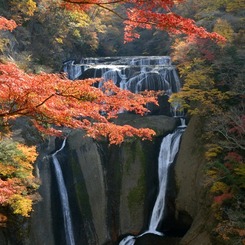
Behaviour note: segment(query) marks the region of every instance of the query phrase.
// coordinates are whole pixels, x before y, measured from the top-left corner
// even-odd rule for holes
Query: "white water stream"
[[[52,155],[53,162],[55,170],[55,173],[57,180],[59,191],[61,201],[62,209],[64,224],[65,233],[66,241],[66,245],[75,245],[74,235],[73,232],[71,219],[69,203],[68,198],[67,191],[64,180],[60,164],[56,156],[60,151],[62,151],[65,146],[66,142],[66,140],[65,138],[60,149],[58,150],[53,154]]]
[[[135,93],[146,90],[164,90],[168,96],[179,91],[180,89],[180,81],[174,66],[171,63],[171,59],[167,56],[140,56],[138,57],[117,57],[85,58],[80,61],[81,62],[75,65],[73,61],[65,63],[63,68],[68,74],[70,79],[74,80],[79,78],[90,69],[91,72],[94,72],[94,77],[100,76],[103,78],[100,82],[98,86],[101,87],[105,81],[111,80],[122,89],[129,90]],[[159,235],[164,235],[158,231],[158,227],[163,218],[165,210],[165,200],[167,184],[168,180],[167,179],[169,166],[172,164],[179,149],[180,139],[186,125],[184,124],[172,133],[163,138],[160,149],[158,163],[159,192],[154,206],[149,224],[148,230],[144,233],[138,236],[126,236],[118,245],[133,245],[136,238],[147,233],[153,233]],[[176,117],[183,116],[180,108],[180,104],[177,102],[172,105],[173,116]],[[63,149],[62,146],[59,151]]]
[[[171,60],[169,56],[138,56],[136,57],[112,57],[90,58],[85,58],[80,61],[80,63],[76,64],[72,60],[63,64],[63,71],[67,73],[69,78],[73,80],[80,78],[85,73],[89,70],[94,73],[94,77],[101,77],[103,78],[99,84],[100,88],[105,81],[112,80],[118,86],[123,89],[136,93],[146,90],[164,90],[168,96],[180,90],[180,82],[175,67],[171,64]]]
[[[179,127],[172,133],[163,138],[160,149],[158,160],[158,168],[159,190],[158,195],[153,209],[149,225],[148,230],[138,236],[128,236],[124,238],[124,239],[120,241],[119,245],[134,245],[136,238],[148,233],[152,233],[158,235],[165,235],[157,230],[160,223],[164,216],[165,206],[165,201],[166,193],[168,178],[168,170],[170,166],[174,161],[176,154],[178,153],[181,136],[185,129],[185,123]]]

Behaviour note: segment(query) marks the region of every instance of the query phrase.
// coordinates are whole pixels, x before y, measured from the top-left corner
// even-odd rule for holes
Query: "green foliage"
[[[173,95],[170,99],[171,103],[178,99],[183,101],[181,105],[188,109],[190,114],[198,114],[204,119],[203,136],[203,140],[206,150],[205,156],[208,162],[206,171],[207,185],[210,191],[210,198],[213,216],[217,220],[213,224],[213,239],[212,244],[243,244],[245,231],[244,220],[245,201],[244,196],[245,192],[244,187],[245,179],[244,148],[245,127],[244,118],[244,94],[245,90],[244,75],[244,32],[243,27],[244,17],[242,13],[244,12],[244,1],[236,0],[232,1],[226,0],[187,0],[186,4],[186,8],[180,7],[181,14],[184,12],[187,17],[195,16],[196,20],[210,30],[216,31],[226,37],[227,43],[216,45],[196,39],[197,40],[185,40],[180,37],[176,38],[172,47],[174,61],[178,63],[181,77],[184,85],[179,95]]]
[[[239,165],[234,169],[234,173],[236,177],[237,181],[236,179],[236,182],[240,188],[241,188],[245,189],[245,164],[241,164]]]

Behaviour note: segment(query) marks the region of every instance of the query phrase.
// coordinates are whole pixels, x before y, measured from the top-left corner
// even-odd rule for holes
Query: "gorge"
[[[39,192],[43,199],[35,205],[30,222],[30,234],[23,244],[48,245],[71,245],[75,244],[94,245],[119,244],[127,235],[137,236],[149,230],[154,231],[138,237],[135,242],[136,245],[143,244],[188,244],[192,245],[201,244],[206,245],[211,244],[209,236],[204,228],[207,222],[206,207],[203,197],[204,193],[202,180],[203,162],[202,152],[198,145],[197,131],[201,122],[195,117],[189,123],[182,138],[179,153],[175,144],[175,153],[169,163],[175,162],[169,168],[163,220],[151,221],[152,214],[159,190],[158,173],[158,158],[162,141],[165,146],[170,147],[170,138],[177,133],[179,143],[182,130],[180,117],[182,113],[177,105],[171,108],[167,100],[171,93],[177,92],[180,87],[180,82],[175,69],[171,63],[169,57],[128,57],[124,59],[117,58],[89,59],[81,64],[68,63],[64,64],[64,71],[69,71],[69,75],[72,79],[102,76],[105,80],[114,78],[113,80],[118,86],[137,92],[147,89],[162,89],[166,91],[159,99],[160,108],[156,108],[149,105],[151,112],[143,117],[130,113],[121,113],[115,122],[119,124],[128,124],[137,128],[142,127],[148,127],[155,130],[156,135],[152,141],[142,141],[138,139],[126,139],[124,143],[119,146],[113,145],[109,146],[106,140],[97,141],[84,136],[84,132],[77,130],[71,130],[66,140],[50,137],[41,148],[37,168],[42,182]],[[51,161],[59,162],[63,177],[69,203],[70,222],[68,220],[68,230],[73,230],[74,238],[67,238],[65,226],[66,222],[63,217],[64,209],[62,198],[59,189],[55,174],[56,165]],[[165,234],[164,237],[158,236],[157,232]]]

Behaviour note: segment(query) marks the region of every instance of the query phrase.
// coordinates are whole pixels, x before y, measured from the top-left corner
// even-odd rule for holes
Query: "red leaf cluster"
[[[5,181],[0,178],[0,205],[6,204],[6,203],[11,196],[16,192],[13,185],[13,181],[10,179],[9,179]]]
[[[214,202],[220,205],[222,205],[225,200],[228,200],[233,198],[233,194],[231,193],[224,193],[218,196],[215,196],[214,198]]]
[[[9,30],[11,31],[17,27],[17,25],[15,21],[13,20],[8,20],[5,18],[1,16],[0,17],[0,30]]]
[[[139,94],[134,94],[128,91],[119,89],[113,82],[106,82],[102,88],[97,88],[92,85],[99,79],[92,79],[72,81],[58,74],[41,74],[37,75],[25,73],[13,64],[9,63],[7,64],[0,64],[0,116],[5,122],[24,115],[32,118],[35,126],[41,131],[51,134],[60,135],[61,131],[56,127],[63,127],[83,129],[87,131],[89,135],[95,138],[99,135],[108,136],[110,141],[117,144],[121,143],[124,137],[133,135],[149,139],[154,135],[154,131],[149,129],[136,129],[127,125],[123,126],[118,126],[113,124],[110,119],[116,117],[121,110],[133,111],[141,115],[145,114],[148,110],[145,106],[148,102],[157,103],[156,99],[150,91],[147,95]]]
[[[242,156],[236,152],[228,152],[227,156],[223,159],[226,161],[230,161],[233,162],[238,163],[242,162]]]
[[[161,0],[149,1],[127,0],[63,0],[63,6],[70,10],[86,10],[93,6],[98,6],[106,9],[115,12],[112,6],[122,4],[126,9],[127,16],[124,20],[125,28],[125,33],[124,38],[125,42],[129,42],[136,38],[140,37],[139,33],[137,32],[137,28],[141,28],[150,29],[155,28],[159,30],[165,30],[170,33],[177,34],[184,34],[192,36],[196,36],[200,38],[209,38],[218,41],[224,42],[225,38],[220,35],[216,33],[211,33],[202,27],[198,27],[192,19],[182,17],[174,13],[171,9],[177,4],[183,2],[183,0]]]

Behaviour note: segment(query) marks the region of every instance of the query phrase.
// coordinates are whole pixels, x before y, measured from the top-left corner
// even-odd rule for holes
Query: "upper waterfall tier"
[[[99,85],[100,86],[106,81],[113,80],[115,84],[123,89],[129,90],[135,93],[146,90],[164,90],[169,95],[179,91],[180,87],[180,82],[175,67],[171,63],[171,58],[168,56],[133,56],[131,57],[113,57],[91,58],[84,58],[78,63],[71,61],[64,62],[63,67],[63,71],[68,74],[68,78],[73,80],[78,79],[101,77],[101,81]]]

